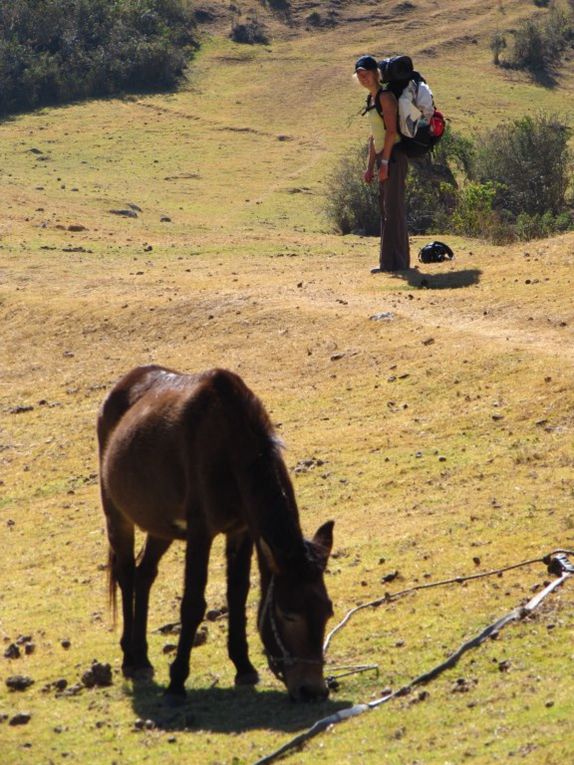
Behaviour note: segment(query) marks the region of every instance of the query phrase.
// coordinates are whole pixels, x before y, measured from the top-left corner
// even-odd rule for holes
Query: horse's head
[[[284,682],[293,701],[307,701],[327,698],[328,691],[323,674],[323,644],[326,622],[333,615],[332,605],[325,587],[323,575],[333,543],[333,522],[329,521],[319,528],[312,541],[305,541],[304,554],[290,561],[280,561],[263,539],[260,545],[262,553],[267,562],[271,575],[260,606],[259,617],[259,629],[271,671]]]

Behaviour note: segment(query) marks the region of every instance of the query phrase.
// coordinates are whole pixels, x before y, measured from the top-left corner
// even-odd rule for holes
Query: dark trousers
[[[392,152],[389,164],[389,172],[387,180],[383,183],[379,183],[379,201],[381,221],[380,260],[380,267],[382,271],[389,271],[404,270],[410,268],[410,255],[406,213],[405,186],[408,169],[408,161],[406,155],[395,147]]]

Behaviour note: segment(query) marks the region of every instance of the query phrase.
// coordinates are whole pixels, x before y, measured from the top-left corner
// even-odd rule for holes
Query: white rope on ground
[[[574,566],[567,560],[566,555],[574,555],[573,551],[557,550],[543,558],[508,567],[504,570],[543,560],[547,563],[551,572],[559,576],[523,606],[519,606],[487,627],[472,639],[464,643],[443,662],[417,677],[409,683],[397,690],[368,703],[356,704],[349,708],[337,712],[318,721],[306,731],[296,736],[274,752],[258,760],[254,765],[267,765],[288,754],[330,727],[351,718],[373,710],[395,698],[407,695],[417,685],[426,683],[456,664],[463,654],[472,648],[477,647],[492,635],[498,632],[511,621],[522,620],[531,614],[547,596],[574,575]],[[418,588],[412,588],[408,592],[428,586],[424,585]],[[458,582],[458,578],[443,583]],[[471,577],[487,576],[484,574]],[[487,574],[492,575],[500,570]],[[379,602],[385,602],[384,598]],[[356,609],[348,613],[354,613]]]
[[[451,584],[459,584],[467,581],[494,576],[515,569],[542,562],[548,563],[553,556],[560,555],[567,555],[574,556],[574,551],[558,549],[544,556],[527,560],[501,568],[479,573],[447,579],[415,586],[392,594],[387,593],[381,598],[360,605],[348,611],[344,617],[329,633],[324,641],[323,652],[326,652],[333,638],[350,620],[357,612],[369,608],[376,608],[383,604],[392,602],[417,591],[444,586]]]

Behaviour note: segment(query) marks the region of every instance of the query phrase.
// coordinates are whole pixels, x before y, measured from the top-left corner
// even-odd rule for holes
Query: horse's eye
[[[277,607],[277,609],[281,618],[288,622],[292,623],[298,621],[299,617],[296,613],[284,610]]]

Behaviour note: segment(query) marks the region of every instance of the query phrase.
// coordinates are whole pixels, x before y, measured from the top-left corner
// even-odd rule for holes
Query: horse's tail
[[[116,555],[111,546],[109,546],[108,553],[108,561],[107,565],[108,579],[108,587],[109,607],[111,612],[113,625],[115,628],[117,617],[117,585],[118,583],[116,575]]]

